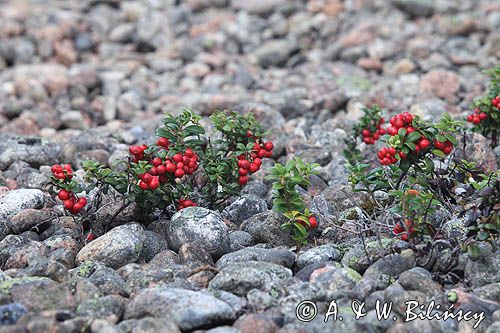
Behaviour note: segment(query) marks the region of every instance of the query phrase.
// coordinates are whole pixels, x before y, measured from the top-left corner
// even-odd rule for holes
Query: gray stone
[[[378,260],[369,267],[364,273],[363,277],[367,277],[380,278],[384,276],[395,277],[407,270],[411,268],[415,265],[415,255],[412,250],[405,250],[400,254],[388,255]]]
[[[42,207],[45,201],[44,193],[40,190],[36,189],[19,189],[17,190],[12,190],[0,195],[0,220],[6,220],[12,217],[21,211],[25,209],[34,208],[38,208]]]
[[[143,235],[143,227],[136,223],[132,223],[116,227],[104,235],[91,242],[81,249],[75,259],[79,263],[89,260],[100,261],[113,268],[118,268],[130,262],[134,262],[138,259],[143,247],[144,236]]]
[[[266,201],[262,199],[251,195],[244,195],[236,200],[230,205],[223,210],[222,215],[223,217],[228,219],[235,224],[240,225],[244,221],[253,216],[259,213],[267,211],[267,206]]]
[[[168,243],[174,251],[178,251],[182,244],[190,242],[195,242],[201,244],[215,259],[230,251],[229,233],[227,227],[224,223],[222,217],[217,213],[201,207],[189,207],[176,213],[167,225],[167,235]]]
[[[255,240],[257,242],[269,243],[274,246],[292,246],[295,244],[289,231],[281,229],[281,226],[284,222],[284,218],[279,215],[279,213],[272,211],[268,211],[255,215],[241,224],[240,229],[249,233]]]
[[[260,261],[273,263],[284,266],[288,268],[291,268],[295,262],[295,254],[285,249],[275,248],[268,249],[264,248],[254,247],[245,248],[238,251],[226,254],[219,259],[216,264],[218,268],[222,268],[228,265],[239,262],[256,261]]]
[[[311,264],[313,264],[330,261],[339,261],[342,257],[341,253],[337,247],[328,243],[327,245],[323,245],[312,248],[300,254],[297,259],[297,268],[301,269]]]
[[[432,15],[434,11],[433,2],[432,0],[393,0],[392,3],[398,8],[408,14],[412,16],[422,16],[424,17]]]
[[[479,258],[475,260],[468,260],[465,267],[465,278],[471,285],[475,287],[479,287],[489,283],[492,283],[500,281],[500,272],[497,267],[500,267],[500,249],[483,258]]]
[[[210,288],[221,289],[235,294],[241,296],[245,296],[251,289],[265,289],[271,282],[284,279],[292,276],[292,272],[288,269],[282,266],[273,263],[252,261],[241,263],[236,263],[230,264],[222,268],[218,274],[211,281],[209,285]]]
[[[175,288],[157,287],[159,288],[148,288],[140,291],[128,305],[124,316],[126,319],[135,318],[140,318],[147,315],[152,315],[159,318],[171,318],[181,330],[192,330],[208,326],[213,326],[227,322],[235,319],[235,314],[231,307],[226,303],[210,295],[200,292]]]
[[[153,231],[145,230],[143,233],[143,237],[144,237],[142,250],[140,256],[143,259],[147,262],[151,261],[157,254],[163,251],[168,250],[168,245],[167,241],[163,237],[163,236]]]
[[[248,247],[255,245],[255,242],[252,236],[248,233],[244,231],[242,231],[236,230],[238,231],[231,232],[229,235],[230,242],[231,252],[234,252],[242,249]]]

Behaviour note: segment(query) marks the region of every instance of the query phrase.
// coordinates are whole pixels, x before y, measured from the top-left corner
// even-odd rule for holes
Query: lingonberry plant
[[[473,124],[473,130],[479,132],[483,135],[491,140],[491,146],[494,147],[497,145],[498,137],[498,133],[500,126],[500,66],[498,66],[486,72],[490,75],[490,84],[487,93],[473,102],[471,106],[473,113],[467,116],[467,121]]]
[[[189,207],[197,205],[213,209],[219,208],[232,196],[238,193],[242,187],[248,183],[250,175],[261,169],[262,159],[272,157],[273,143],[262,140],[264,133],[252,114],[245,116],[235,112],[217,112],[212,115],[211,119],[218,133],[217,138],[206,138],[204,129],[200,124],[200,117],[189,110],[184,110],[179,116],[166,115],[162,126],[156,130],[157,140],[152,144],[133,145],[129,149],[130,157],[120,162],[125,165],[125,171],[117,171],[93,161],[84,162],[85,179],[88,183],[80,185],[70,178],[72,170],[61,170],[54,165],[53,186],[68,191],[68,201],[74,197],[76,202],[69,211],[76,214],[81,208],[79,199],[73,194],[84,190],[88,193],[92,190],[97,192],[96,198],[93,202],[93,206],[99,206],[101,196],[112,189],[122,196],[126,205],[135,202],[146,214],[158,209],[167,214]],[[62,197],[66,199],[66,193],[62,192]]]
[[[306,244],[309,233],[309,229],[316,228],[318,224],[317,219],[306,207],[306,204],[295,187],[300,186],[306,187],[309,183],[310,176],[317,173],[314,169],[320,165],[305,163],[299,158],[295,158],[290,160],[284,165],[277,163],[271,168],[271,172],[268,179],[273,181],[273,210],[283,214],[287,220],[282,226],[282,228],[291,230],[293,239],[297,242],[297,249]]]
[[[411,240],[418,235],[435,233],[428,221],[429,214],[442,203],[439,199],[444,200],[431,182],[438,177],[435,162],[444,159],[451,154],[456,141],[455,137],[461,128],[462,123],[454,120],[446,113],[438,123],[428,123],[421,120],[419,116],[404,112],[391,117],[386,133],[381,139],[384,145],[377,153],[377,158],[381,166],[372,167],[370,163],[361,163],[364,158],[352,154],[353,148],[346,155],[350,172],[349,179],[356,191],[363,191],[369,193],[377,204],[375,191],[383,191],[389,195],[389,201],[384,204],[390,207],[389,211],[393,214],[395,223],[392,231],[404,240]],[[370,109],[365,109],[365,113],[374,112]],[[354,135],[360,126],[355,126]]]

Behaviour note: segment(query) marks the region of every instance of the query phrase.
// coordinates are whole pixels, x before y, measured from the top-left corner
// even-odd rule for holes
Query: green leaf
[[[446,158],[446,156],[442,151],[437,149],[433,149],[432,152],[435,155],[441,158]]]
[[[406,139],[406,142],[414,142],[418,140],[420,138],[421,134],[418,132],[413,132],[409,134],[408,135],[405,139]]]
[[[409,170],[411,164],[409,160],[410,159],[403,159],[402,161],[401,159],[400,165],[401,166],[399,166],[402,171],[405,172]]]
[[[434,164],[432,160],[426,157],[424,160],[425,167],[425,171],[428,173],[431,173],[434,169]]]

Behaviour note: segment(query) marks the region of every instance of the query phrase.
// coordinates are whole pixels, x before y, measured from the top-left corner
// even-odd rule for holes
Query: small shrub
[[[318,223],[316,217],[310,212],[296,188],[296,186],[305,186],[309,185],[309,179],[311,175],[316,174],[314,169],[320,165],[304,163],[300,158],[294,158],[283,165],[277,162],[271,169],[268,179],[273,181],[273,210],[283,214],[288,219],[282,226],[282,228],[290,230],[293,238],[297,243],[297,250],[302,245],[307,244],[307,239],[309,235],[309,229],[317,227]]]
[[[84,197],[77,198],[75,193],[97,191],[92,206],[94,211],[101,206],[102,195],[107,194],[112,190],[121,195],[126,205],[134,202],[147,214],[158,208],[168,215],[184,208],[197,205],[212,209],[219,209],[230,197],[239,193],[240,189],[248,183],[250,176],[261,168],[263,159],[272,157],[273,143],[262,140],[264,132],[251,114],[245,117],[235,112],[215,112],[211,117],[217,133],[215,138],[204,137],[205,131],[199,122],[201,118],[189,110],[185,110],[178,116],[167,115],[163,121],[163,125],[155,131],[158,138],[154,144],[133,145],[129,148],[130,156],[126,159],[118,162],[125,165],[125,171],[116,171],[95,161],[85,161],[84,166],[86,184],[78,184],[72,177],[71,166],[61,167],[57,165],[53,167],[54,174],[50,182],[52,194],[58,192],[59,198],[63,199],[66,209],[73,214],[79,214],[83,208]]]

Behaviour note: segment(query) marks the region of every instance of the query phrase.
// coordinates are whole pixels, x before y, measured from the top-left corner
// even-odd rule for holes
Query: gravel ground
[[[28,1],[6,0],[0,2],[0,332],[209,332],[213,333],[386,332],[471,332],[476,321],[415,320],[404,324],[406,301],[415,300],[427,304],[432,300],[447,306],[449,290],[468,300],[466,309],[486,314],[475,332],[500,332],[500,251],[484,244],[476,258],[461,253],[459,267],[464,279],[450,283],[435,278],[450,256],[445,251],[425,267],[415,267],[415,255],[406,242],[390,238],[366,239],[366,250],[359,240],[334,228],[341,217],[349,214],[367,199],[351,191],[343,164],[344,138],[366,104],[377,103],[390,112],[410,111],[432,121],[446,111],[455,117],[464,117],[473,98],[485,92],[487,80],[483,70],[500,63],[500,2],[492,0],[309,0],[258,0]],[[242,197],[221,213],[200,208],[184,210],[170,221],[160,219],[146,227],[135,222],[137,217],[133,211],[121,213],[121,224],[87,245],[81,238],[80,228],[43,190],[50,174],[50,164],[71,162],[77,170],[87,158],[109,164],[127,154],[128,145],[151,141],[164,112],[176,113],[186,106],[205,117],[218,108],[252,112],[269,132],[280,162],[295,155],[320,164],[320,175],[304,195],[320,219],[315,241],[297,254],[291,250],[290,237],[279,228],[280,218],[269,210],[269,187],[259,172]],[[500,150],[486,148],[471,152],[469,158],[492,170],[498,169]],[[319,315],[310,322],[296,320],[296,305],[305,299],[316,303]],[[376,299],[393,303],[397,320],[376,320]],[[330,301],[335,300],[343,321],[323,323]],[[365,300],[366,317],[354,320],[350,301]],[[112,215],[112,205],[98,217],[105,223]],[[461,223],[457,216],[436,216],[437,219]],[[196,226],[202,224],[207,228],[201,233]],[[485,138],[475,137],[478,147]]]

